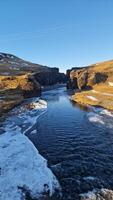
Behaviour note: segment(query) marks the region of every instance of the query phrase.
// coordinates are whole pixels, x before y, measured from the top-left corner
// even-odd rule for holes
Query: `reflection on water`
[[[87,111],[91,111],[93,109],[89,106],[87,106],[80,104],[79,104],[75,102],[70,100],[70,104],[71,103],[73,107],[77,107],[81,109],[82,110]]]

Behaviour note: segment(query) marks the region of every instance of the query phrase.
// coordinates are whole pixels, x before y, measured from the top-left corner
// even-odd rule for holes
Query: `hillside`
[[[66,82],[66,78],[65,74],[61,73],[60,73],[58,68],[52,68],[45,66],[37,64],[36,64],[26,61],[11,54],[4,53],[0,53],[0,114],[1,116],[3,112],[8,110],[12,108],[16,105],[22,102],[23,99],[27,97],[37,96],[41,94],[41,87],[44,86],[53,85],[57,83],[62,83]]]
[[[90,66],[84,67],[80,69],[75,68],[72,70],[70,70],[69,77],[69,79],[67,87],[77,89],[76,93],[72,96],[72,100],[78,103],[87,105],[100,106],[108,109],[113,110],[113,60],[109,61],[94,64]]]
[[[36,64],[26,61],[11,54],[4,53],[0,53],[0,75],[20,75],[24,74],[28,72],[29,73],[37,72],[50,71],[51,69],[49,67],[40,65],[38,64]]]

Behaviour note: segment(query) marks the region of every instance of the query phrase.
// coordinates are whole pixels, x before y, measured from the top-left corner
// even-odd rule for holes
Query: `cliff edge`
[[[78,103],[86,105],[100,106],[110,110],[113,110],[113,60],[110,61],[109,61],[93,64],[93,65],[81,68],[74,68],[71,70],[67,70],[68,78],[67,88],[71,88],[76,89],[76,91],[75,95],[72,96],[72,100]]]
[[[53,85],[59,83],[64,83],[66,82],[66,78],[65,74],[61,73],[60,73],[58,68],[52,68],[45,66],[29,62],[15,56],[11,54],[4,53],[0,53],[0,115],[1,115],[6,111],[12,108],[16,105],[20,103],[27,97],[39,96],[41,93],[41,88],[42,86]]]

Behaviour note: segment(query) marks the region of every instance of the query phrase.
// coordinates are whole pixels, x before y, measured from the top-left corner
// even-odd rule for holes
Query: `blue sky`
[[[75,66],[83,66],[94,63],[100,61],[106,60],[113,59],[113,0],[0,0],[0,52],[6,52],[14,54],[23,58],[30,61],[50,66],[58,67],[63,71],[68,68]]]

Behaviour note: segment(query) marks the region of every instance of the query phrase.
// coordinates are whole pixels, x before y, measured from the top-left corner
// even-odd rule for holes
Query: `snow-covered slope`
[[[33,197],[38,198],[42,195],[44,194],[48,194],[51,196],[55,191],[55,189],[59,189],[59,185],[58,182],[55,177],[47,166],[47,161],[42,157],[34,146],[25,135],[23,135],[17,132],[14,132],[10,133],[6,133],[1,135],[0,138],[0,200],[19,200],[24,199],[26,191],[27,193],[28,191],[32,198]]]
[[[28,195],[33,198],[38,199],[42,196],[50,196],[56,192],[60,195],[60,186],[56,178],[50,169],[48,168],[46,159],[41,156],[38,151],[32,143],[24,134],[29,131],[31,131],[32,127],[37,121],[38,117],[42,115],[47,107],[47,103],[43,100],[39,100],[39,104],[37,97],[36,101],[29,104],[29,109],[28,112],[26,107],[24,110],[24,106],[27,107],[24,104],[23,107],[17,108],[17,112],[13,118],[12,114],[5,122],[2,128],[2,133],[0,136],[0,200],[25,200],[27,194]],[[31,104],[35,106],[31,110]],[[24,125],[24,131],[22,131],[22,125]],[[29,128],[26,127],[29,123]],[[35,112],[36,116],[33,115]]]

